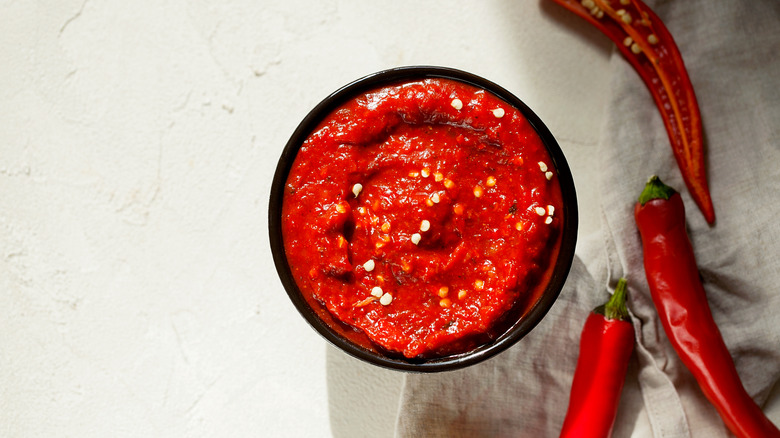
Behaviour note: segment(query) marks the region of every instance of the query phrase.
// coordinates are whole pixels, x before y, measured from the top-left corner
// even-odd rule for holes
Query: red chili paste
[[[409,357],[449,354],[468,345],[466,341],[485,333],[514,305],[530,295],[556,254],[563,212],[560,190],[551,160],[536,131],[519,111],[488,91],[447,79],[427,79],[380,88],[351,100],[328,116],[301,146],[289,174],[283,204],[282,229],[286,255],[297,284],[310,303],[328,310],[319,314],[332,324],[345,324],[363,332],[377,347]]]

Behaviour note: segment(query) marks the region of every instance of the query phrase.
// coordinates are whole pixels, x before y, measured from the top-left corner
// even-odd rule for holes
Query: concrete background
[[[295,313],[276,275],[270,254],[266,217],[271,180],[278,156],[292,131],[311,108],[336,88],[371,72],[400,65],[427,64],[465,69],[499,83],[525,101],[548,125],[571,162],[580,200],[581,239],[588,239],[598,222],[593,176],[600,166],[592,151],[602,122],[606,64],[612,49],[608,41],[547,0],[432,1],[185,1],[66,0],[57,2],[0,1],[0,347],[0,437],[192,436],[391,437],[403,374],[368,366],[332,348]]]

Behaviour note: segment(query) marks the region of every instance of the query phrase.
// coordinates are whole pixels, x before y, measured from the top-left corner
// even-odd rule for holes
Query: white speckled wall
[[[56,2],[9,1],[0,3],[0,351],[0,436],[272,436],[391,436],[401,375],[362,364],[331,348],[296,314],[275,274],[267,239],[267,200],[277,157],[296,125],[317,102],[338,87],[373,71],[400,65],[433,64],[460,68],[485,76],[514,92],[545,120],[570,158],[577,182],[587,181],[596,158],[587,153],[597,137],[601,113],[602,71],[612,46],[572,17],[540,0],[451,2],[375,1],[166,1],[68,0]],[[582,210],[584,230],[595,220]],[[571,69],[579,71],[579,83],[571,83]],[[581,202],[596,195],[580,190]]]

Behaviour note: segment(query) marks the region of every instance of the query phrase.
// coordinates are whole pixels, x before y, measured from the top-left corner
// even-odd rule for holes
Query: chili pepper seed
[[[392,301],[393,300],[393,296],[392,295],[388,293],[384,293],[379,300],[381,304],[385,306],[389,305]]]
[[[652,45],[654,45],[658,43],[659,42],[658,38],[655,34],[651,34],[647,37],[647,41]]]

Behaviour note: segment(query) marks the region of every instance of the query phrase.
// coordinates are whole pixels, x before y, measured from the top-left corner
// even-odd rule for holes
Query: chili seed
[[[654,45],[658,43],[659,42],[658,37],[654,34],[650,34],[647,38],[648,42],[652,45]]]
[[[386,293],[382,295],[379,301],[381,302],[379,303],[385,306],[389,305],[392,301],[393,300],[393,296],[391,294],[387,293]]]
[[[384,293],[381,287],[377,286],[374,286],[371,291],[371,295],[378,298],[382,297]]]
[[[442,307],[446,308],[451,306],[451,300],[448,298],[444,298],[439,301],[439,305]]]
[[[416,233],[412,235],[410,239],[412,243],[416,245],[419,244],[419,243],[421,239],[421,235],[418,233]]]
[[[553,172],[549,171],[548,170],[545,174],[545,176],[547,180],[551,180],[553,176]]]
[[[478,198],[482,196],[483,192],[483,190],[481,186],[478,185],[473,188],[473,192],[474,196]]]
[[[547,216],[545,220],[545,224],[551,224],[553,220],[554,219],[550,216]]]
[[[548,169],[547,164],[541,161],[537,163],[539,167],[542,172],[546,172]]]
[[[430,222],[427,220],[423,220],[421,223],[420,227],[420,231],[424,232],[429,230],[430,228]]]
[[[463,289],[460,289],[458,293],[458,299],[464,299],[467,295],[467,291]]]
[[[537,207],[536,206],[535,211],[539,216],[543,216],[547,213],[546,212],[545,208],[541,207]]]
[[[363,268],[368,272],[370,272],[374,270],[375,268],[375,261],[372,259],[370,259],[363,264]]]
[[[451,106],[457,110],[458,110],[462,109],[463,105],[462,101],[460,99],[456,98],[452,100],[451,105]]]
[[[497,108],[492,111],[494,117],[498,118],[502,118],[505,114],[505,112],[503,108]]]
[[[488,176],[486,180],[486,184],[488,187],[492,187],[495,186],[496,182],[496,178],[493,176]]]
[[[449,288],[446,286],[444,286],[440,288],[438,292],[438,296],[441,298],[446,298],[448,294]]]
[[[420,173],[422,177],[427,178],[429,175],[430,177],[430,169],[426,167],[427,168],[423,168]]]
[[[357,183],[353,185],[352,189],[352,193],[353,193],[355,197],[358,197],[363,188],[362,184],[358,183]]]

